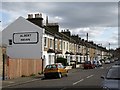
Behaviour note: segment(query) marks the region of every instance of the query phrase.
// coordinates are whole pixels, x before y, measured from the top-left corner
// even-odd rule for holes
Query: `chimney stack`
[[[33,14],[28,14],[28,16],[27,20],[39,26],[39,27],[43,27],[43,21],[42,14],[40,13],[34,14],[35,17],[33,17]]]
[[[60,32],[68,36],[69,38],[71,35],[71,33],[68,28],[65,32],[65,30],[62,32]]]
[[[46,25],[48,25],[48,16],[46,16]]]

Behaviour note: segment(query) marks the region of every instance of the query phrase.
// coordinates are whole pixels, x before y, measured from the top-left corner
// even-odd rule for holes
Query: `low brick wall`
[[[7,62],[6,66],[6,70],[7,78],[10,79],[19,77],[24,76],[29,76],[33,74],[37,74],[42,72],[42,60],[40,59],[15,59],[9,58],[9,60]]]

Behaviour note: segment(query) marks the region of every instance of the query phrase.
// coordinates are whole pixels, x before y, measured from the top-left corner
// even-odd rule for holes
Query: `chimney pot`
[[[84,39],[81,40],[84,41]]]
[[[30,19],[33,18],[33,14],[28,14],[28,18]]]
[[[35,14],[35,18],[42,18],[42,14],[40,13],[41,14],[37,13],[39,14]]]

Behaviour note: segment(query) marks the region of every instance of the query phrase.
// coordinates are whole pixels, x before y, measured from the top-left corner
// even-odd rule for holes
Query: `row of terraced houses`
[[[96,44],[92,41],[85,40],[81,37],[78,35],[73,35],[70,31],[69,29],[63,30],[60,32],[58,23],[49,23],[48,17],[46,17],[46,22],[47,23],[43,24],[43,19],[42,14],[39,13],[35,14],[28,14],[28,18],[26,19],[22,17],[20,17],[12,23],[2,31],[3,46],[6,47],[6,53],[7,57],[5,60],[5,74],[8,79],[19,77],[24,75],[27,76],[33,74],[41,73],[46,65],[55,63],[56,62],[56,58],[61,57],[66,58],[67,60],[68,65],[75,64],[80,64],[87,60],[91,61],[96,59],[100,60],[101,59],[107,58],[109,54],[108,50],[106,48]]]

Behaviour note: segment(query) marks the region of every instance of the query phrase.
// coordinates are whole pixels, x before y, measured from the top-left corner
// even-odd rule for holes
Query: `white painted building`
[[[14,58],[23,58],[36,59],[40,59],[42,57],[43,51],[43,44],[42,46],[43,41],[43,37],[44,29],[39,27],[36,25],[30,22],[24,18],[22,17],[20,17],[15,21],[2,31],[2,38],[3,44],[7,46],[7,48],[6,52],[9,57]]]
[[[69,52],[69,41],[63,40],[63,45],[62,43],[63,47],[62,52],[65,59],[66,57],[68,65],[70,65],[70,53],[66,53]]]
[[[53,64],[54,64],[55,61],[54,56],[55,58],[55,53],[53,52],[48,52],[49,49],[54,50],[54,46],[53,42],[54,40],[54,36],[53,36],[49,34],[46,33],[43,35],[44,39],[44,45],[43,43],[44,47],[43,54],[44,64],[44,68],[46,65]],[[46,50],[45,51],[45,49],[46,49]]]

